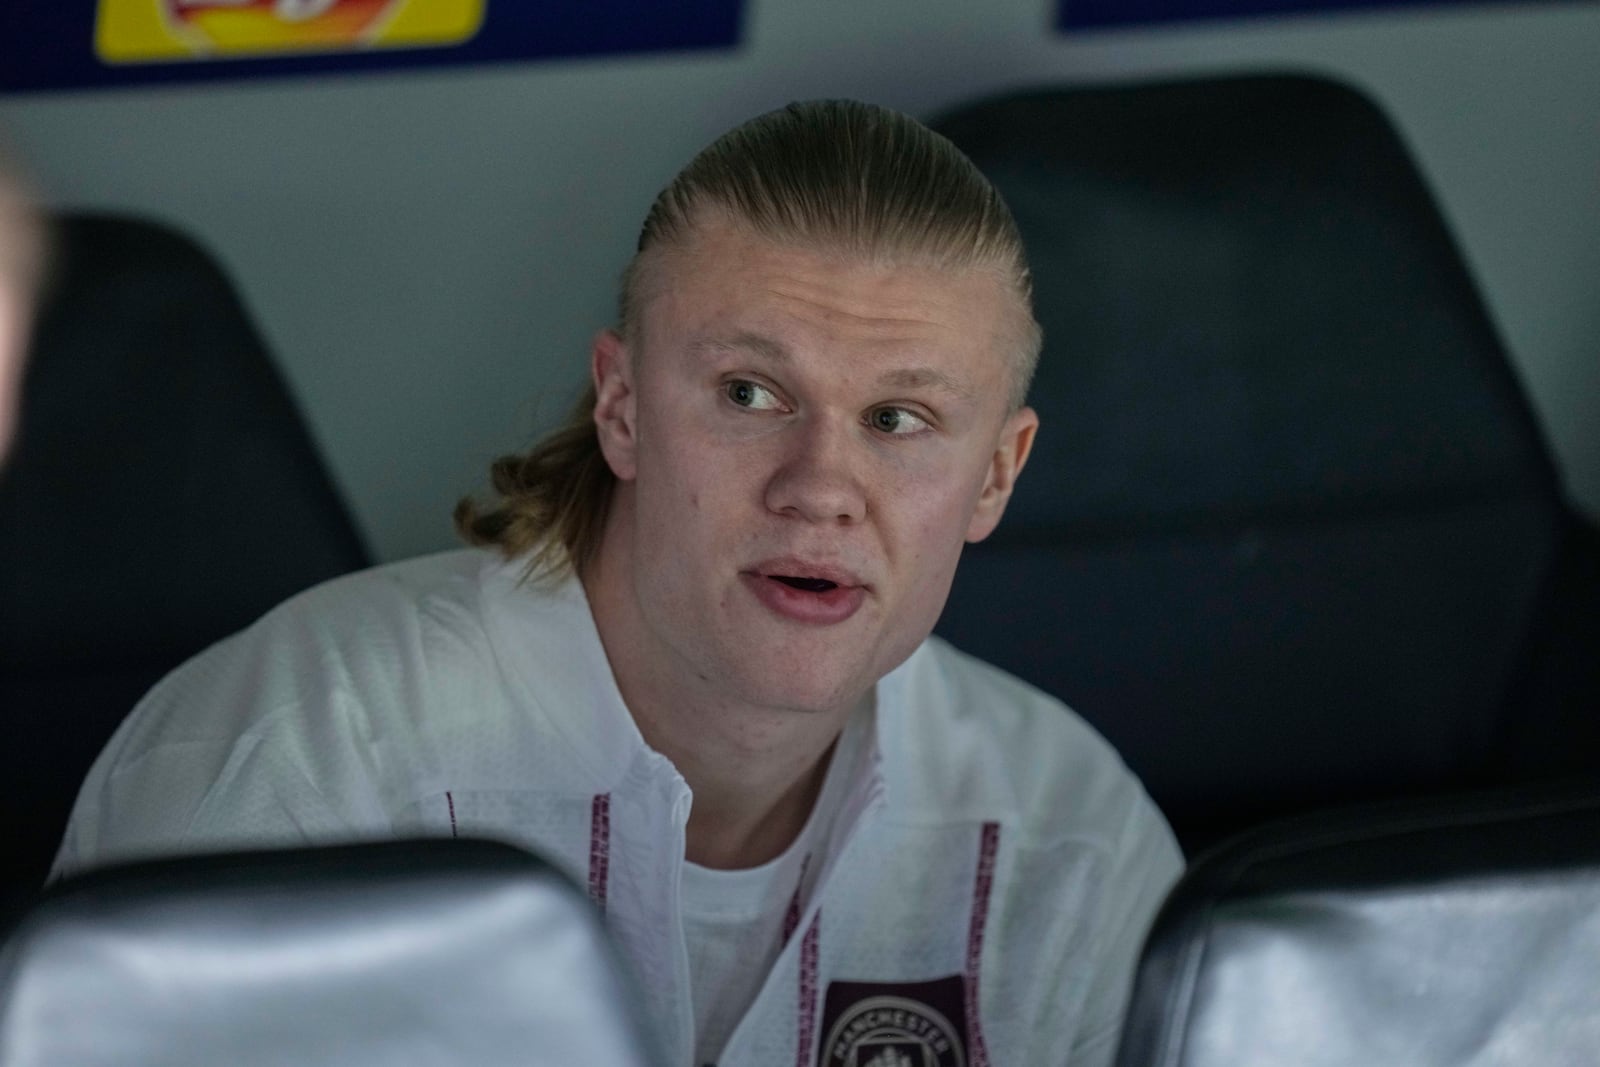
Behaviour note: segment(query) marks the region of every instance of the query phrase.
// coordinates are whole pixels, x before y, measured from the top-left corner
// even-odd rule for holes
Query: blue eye
[[[771,410],[781,406],[775,395],[767,388],[749,380],[735,379],[724,383],[723,390],[729,401],[738,406],[758,410]]]
[[[869,425],[882,433],[892,435],[905,435],[929,428],[929,424],[919,416],[903,408],[888,406],[873,409],[868,416]]]

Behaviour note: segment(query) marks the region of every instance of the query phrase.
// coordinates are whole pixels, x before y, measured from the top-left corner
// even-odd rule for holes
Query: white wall
[[[1580,503],[1600,514],[1600,4],[1529,4],[1223,23],[1067,38],[1052,33],[1048,0],[752,0],[743,47],[731,52],[146,89],[0,97],[0,120],[58,203],[132,210],[179,222],[215,248],[240,282],[377,554],[389,559],[450,545],[448,510],[462,492],[479,487],[489,458],[522,445],[563,411],[582,379],[588,336],[609,320],[613,286],[653,192],[703,143],[740,119],[798,97],[856,95],[922,114],[980,93],[1041,83],[1222,70],[1292,68],[1334,73],[1368,90],[1386,106],[1414,147],[1477,274]]]

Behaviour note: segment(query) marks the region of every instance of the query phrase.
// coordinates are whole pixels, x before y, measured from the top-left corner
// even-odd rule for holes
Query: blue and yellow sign
[[[94,39],[95,54],[106,63],[139,63],[235,56],[267,56],[336,50],[457,45],[472,38],[482,24],[484,0],[99,0]]]
[[[514,61],[583,56],[731,48],[739,43],[745,0],[272,0],[0,0],[0,92],[79,88]]]

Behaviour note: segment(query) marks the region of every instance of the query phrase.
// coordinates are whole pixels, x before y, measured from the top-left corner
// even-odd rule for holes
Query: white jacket
[[[688,959],[677,905],[691,792],[669,761],[646,746],[618,692],[579,583],[543,590],[519,584],[520,565],[470,549],[382,567],[310,589],[186,664],[154,689],[121,726],[86,778],[57,861],[56,874],[146,854],[424,834],[491,837],[530,847],[565,867],[601,908],[644,993],[670,1063],[690,1064],[694,1045]],[[1111,1060],[1134,962],[1151,917],[1181,866],[1167,825],[1106,742],[1056,700],[931,638],[877,686],[874,745],[790,901],[792,934],[720,1060],[732,1065],[924,1062],[979,1065],[1104,1064]]]

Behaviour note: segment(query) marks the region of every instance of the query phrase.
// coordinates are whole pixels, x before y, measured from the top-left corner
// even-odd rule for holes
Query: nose
[[[766,489],[766,504],[771,511],[817,523],[855,524],[866,516],[866,498],[859,474],[853,463],[854,427],[821,418],[798,422],[785,434],[784,451]]]

